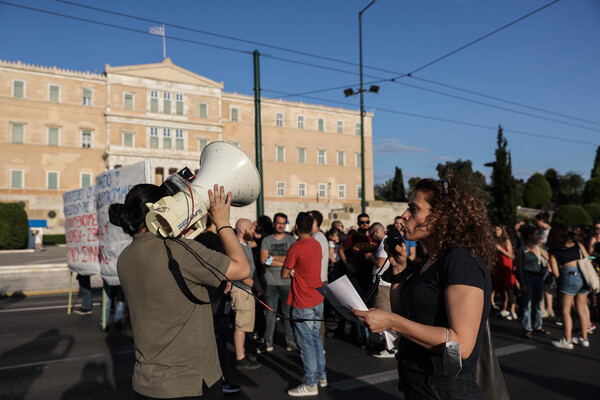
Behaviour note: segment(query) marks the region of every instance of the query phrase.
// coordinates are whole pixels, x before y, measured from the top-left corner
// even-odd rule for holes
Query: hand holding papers
[[[364,325],[363,322],[358,320],[349,310],[354,309],[364,311],[368,311],[368,309],[350,281],[346,275],[325,286],[316,289],[334,306],[334,308],[339,312],[348,320],[358,322]],[[386,346],[388,350],[392,349],[394,345],[393,343],[399,335],[392,331],[389,330],[382,333],[386,342]]]

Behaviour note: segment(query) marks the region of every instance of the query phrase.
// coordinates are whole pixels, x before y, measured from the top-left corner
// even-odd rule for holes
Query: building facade
[[[63,233],[62,194],[67,191],[94,184],[96,176],[103,171],[147,159],[151,160],[155,183],[159,184],[171,174],[185,167],[197,171],[201,151],[209,142],[223,140],[236,144],[255,160],[254,96],[225,92],[223,82],[216,82],[174,65],[169,58],[160,63],[115,67],[106,65],[104,74],[83,72],[4,61],[0,61],[0,202],[22,202],[30,219],[46,220],[55,233]],[[266,211],[269,203],[322,202],[331,209],[360,208],[361,186],[360,111],[275,99],[261,98],[263,173],[263,192]],[[367,200],[373,200],[372,113],[365,116],[365,168]]]

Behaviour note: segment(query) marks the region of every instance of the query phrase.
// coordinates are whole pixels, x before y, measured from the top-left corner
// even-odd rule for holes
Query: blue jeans
[[[267,285],[265,292],[265,300],[267,305],[277,312],[278,302],[281,298],[281,307],[284,318],[284,329],[286,344],[294,341],[292,326],[289,320],[291,307],[287,303],[290,287],[289,285]],[[276,323],[276,315],[268,309],[265,309],[265,330],[264,335],[265,343],[269,345],[273,345],[273,339]]]
[[[320,329],[321,321],[306,321],[302,322],[294,322],[297,340],[304,369],[303,383],[309,386],[314,386],[318,379],[326,379],[325,362],[325,358],[323,350],[323,345],[320,333]],[[312,308],[292,309],[292,315],[293,319],[300,319],[319,320],[323,318],[323,302]]]
[[[524,278],[527,289],[527,292],[522,296],[523,304],[523,313],[522,326],[527,331],[532,331],[532,302],[535,309],[535,316],[533,320],[533,329],[538,330],[542,329],[542,313],[541,309],[544,285],[542,276],[534,273],[524,272]]]
[[[92,310],[92,294],[90,276],[88,275],[84,275],[78,274],[77,279],[79,283],[79,293],[81,298],[82,304],[81,308],[84,310]]]
[[[116,286],[107,285],[106,281],[103,281],[103,289],[106,294],[105,315],[105,320],[104,320],[107,325],[109,320],[110,312],[113,300],[115,301],[114,323],[116,324],[121,322],[123,317],[124,311],[124,293],[120,285]]]

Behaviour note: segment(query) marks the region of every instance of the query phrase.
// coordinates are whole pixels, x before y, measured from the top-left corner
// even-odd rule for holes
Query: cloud
[[[451,156],[441,156],[430,159],[429,161],[441,162],[446,161],[455,161],[456,159],[455,157]]]
[[[517,169],[513,171],[513,176],[521,178],[529,178],[529,177],[539,171],[528,169]]]
[[[374,147],[374,154],[392,154],[396,153],[403,154],[425,152],[429,149],[420,148],[401,144],[398,140],[394,139],[386,139],[384,140],[380,140],[378,146]]]

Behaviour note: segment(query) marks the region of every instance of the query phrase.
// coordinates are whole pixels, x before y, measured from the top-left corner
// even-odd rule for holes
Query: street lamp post
[[[361,213],[366,213],[366,198],[365,175],[365,159],[364,136],[364,99],[363,76],[362,38],[362,14],[378,0],[372,0],[364,9],[360,11],[358,16],[359,22],[359,58],[360,86],[359,90],[360,100],[360,125],[361,147]]]

